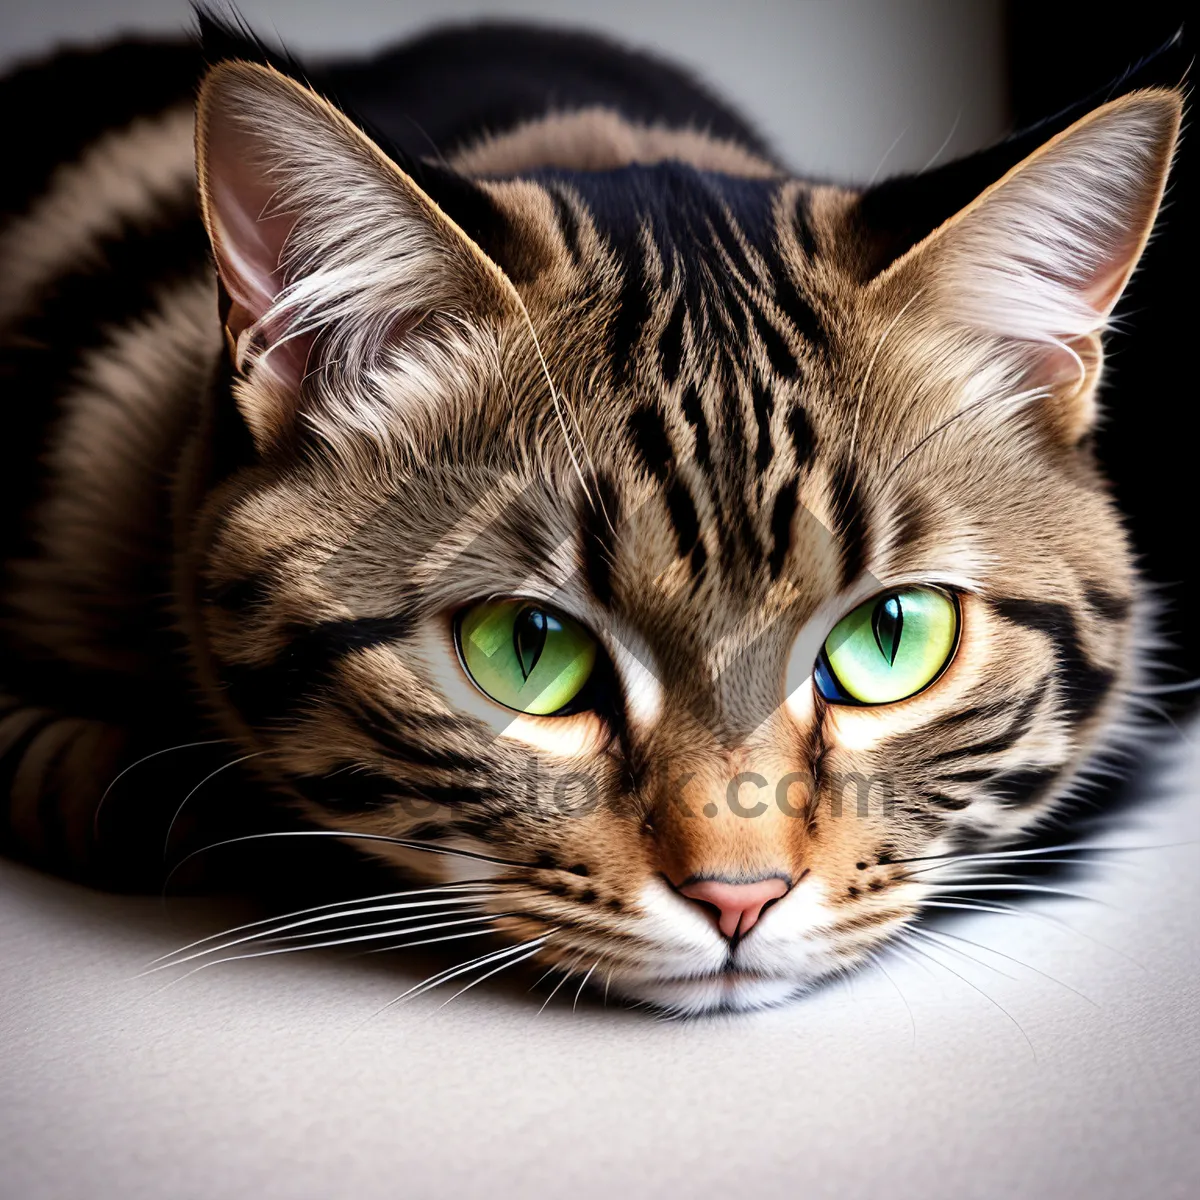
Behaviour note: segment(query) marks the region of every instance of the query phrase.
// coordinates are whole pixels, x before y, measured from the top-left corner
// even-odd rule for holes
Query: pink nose
[[[717,880],[706,880],[686,884],[679,888],[681,894],[699,903],[715,908],[718,913],[718,926],[722,934],[728,938],[747,933],[758,920],[764,907],[787,893],[790,885],[783,879],[777,877],[750,883],[733,883]]]

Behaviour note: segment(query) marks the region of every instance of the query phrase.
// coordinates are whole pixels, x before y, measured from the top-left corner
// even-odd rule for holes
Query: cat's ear
[[[1045,390],[1051,426],[1062,439],[1073,445],[1089,427],[1095,415],[1095,390],[1102,360],[1099,338],[1146,245],[1159,208],[1178,133],[1182,105],[1179,93],[1167,90],[1137,91],[1100,107],[1055,135],[887,268],[868,286],[878,292],[901,284],[901,291],[922,293],[922,308],[943,320],[994,338],[998,351],[1016,364],[1023,388]]]
[[[413,180],[342,113],[306,87],[270,67],[239,61],[214,66],[202,83],[197,112],[197,162],[202,214],[212,246],[221,286],[227,342],[241,376],[235,388],[238,404],[260,449],[278,440],[292,426],[307,383],[315,372],[352,370],[366,379],[383,356],[436,354],[437,317],[478,316],[512,303],[512,288],[500,270]]]

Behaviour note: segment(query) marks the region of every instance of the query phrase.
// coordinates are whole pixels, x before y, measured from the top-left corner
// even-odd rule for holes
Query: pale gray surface
[[[291,956],[220,967],[158,992],[161,979],[131,978],[149,960],[212,927],[189,901],[164,918],[157,901],[98,897],[5,865],[0,868],[0,1072],[4,1109],[0,1124],[0,1195],[6,1200],[58,1197],[197,1198],[571,1197],[628,1200],[655,1195],[950,1199],[1195,1197],[1200,1174],[1196,977],[1200,951],[1200,810],[1194,785],[1200,762],[1195,726],[1174,770],[1145,784],[1149,796],[1106,840],[1134,851],[1081,884],[1102,903],[1041,902],[1022,917],[974,916],[954,930],[1049,974],[1088,998],[1008,960],[964,946],[998,971],[946,953],[936,955],[971,982],[897,958],[782,1011],[673,1024],[584,1002],[573,1012],[566,988],[540,1016],[523,983],[472,991],[438,1012],[438,997],[371,1015],[421,975],[413,962]]]
[[[997,136],[1004,122],[1000,4],[995,0],[854,0],[794,2],[779,0],[605,0],[604,4],[573,0],[241,0],[237,6],[255,30],[269,37],[274,29],[296,53],[346,52],[374,48],[440,21],[508,17],[565,23],[605,32],[635,45],[667,53],[701,73],[752,116],[787,159],[808,173],[866,182],[875,174],[918,169],[935,156],[969,150]],[[191,21],[187,0],[0,0],[0,62],[44,50],[63,38],[83,39],[109,35],[117,29],[181,30]]]
[[[1189,1197],[1199,1192],[1197,990],[1200,906],[1200,754],[1195,727],[1170,778],[1146,780],[1147,799],[1110,838],[1115,845],[1146,847],[1083,886],[1108,906],[1054,900],[1030,908],[1069,922],[1075,933],[1034,916],[974,918],[954,928],[1082,991],[1091,1001],[1001,957],[984,955],[995,970],[939,955],[971,982],[897,958],[788,1009],[750,1017],[671,1024],[560,997],[540,1016],[523,983],[478,989],[437,1013],[438,997],[367,1019],[420,975],[416,962],[289,956],[206,971],[165,992],[133,975],[151,958],[217,926],[205,905],[102,898],[0,863],[0,1198],[65,1197],[300,1200],[321,1197],[559,1196],[629,1200],[652,1195],[925,1199]],[[600,13],[579,4],[284,4],[258,0],[242,8],[260,29],[274,25],[298,50],[359,48],[425,24],[434,12],[556,14],[678,53],[735,96],[797,164],[868,179],[901,133],[883,171],[920,166],[934,154],[963,110],[950,150],[971,148],[1001,126],[996,4],[654,4],[615,0]],[[186,19],[183,3],[46,1],[0,8],[0,46],[7,57],[118,27],[178,28]],[[971,984],[1008,1009],[1018,1027]]]

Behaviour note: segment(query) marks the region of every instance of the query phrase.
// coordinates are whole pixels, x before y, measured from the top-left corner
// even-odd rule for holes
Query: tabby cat
[[[937,171],[860,190],[794,178],[735,114],[676,69],[587,37],[503,26],[438,33],[375,60],[311,73],[206,19],[203,47],[130,43],[25,67],[2,84],[9,137],[0,234],[0,330],[7,427],[0,747],[5,846],[16,855],[111,887],[157,882],[171,825],[242,779],[265,819],[257,832],[327,837],[424,884],[412,898],[359,905],[395,941],[499,938],[455,976],[477,980],[525,960],[675,1012],[750,1008],[781,1001],[866,959],[911,925],[964,862],[1040,827],[1128,728],[1146,610],[1125,532],[1090,452],[1105,327],[1154,226],[1181,119],[1178,91],[1135,89]],[[224,774],[204,780],[171,766],[199,745],[217,746]]]

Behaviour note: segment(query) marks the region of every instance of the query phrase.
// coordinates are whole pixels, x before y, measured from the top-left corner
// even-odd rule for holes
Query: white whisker
[[[965,881],[947,881],[944,886],[958,891],[975,892],[1001,891],[1051,895],[1101,904],[1106,903],[1089,895],[1068,890],[1032,884],[1012,883],[987,883],[975,884]],[[940,895],[946,893],[934,893]]]
[[[571,976],[574,972],[575,967],[583,956],[582,951],[572,960],[571,964],[563,968],[559,967],[564,970],[563,978],[556,984],[539,1009],[537,1015],[541,1014],[552,1000],[562,986]]]
[[[1001,957],[1024,969],[1031,971],[1072,993],[1094,1007],[1101,1007],[1088,996],[1053,976],[1025,962],[992,947],[960,936],[937,930],[921,930],[910,928],[909,933],[917,933],[927,938],[949,939],[973,946],[988,953]]]
[[[536,946],[527,953],[504,961],[470,982],[456,992],[434,1010],[435,1013],[443,1008],[472,988],[501,972],[521,963],[532,957],[538,952],[539,946]]]
[[[203,970],[228,963],[320,949],[332,948],[385,936],[394,936],[394,930],[385,934],[367,935],[345,939],[335,939],[298,946],[277,947],[235,955],[202,963],[167,984],[161,991],[174,986]],[[489,935],[495,931],[487,928],[414,941],[407,941],[393,948],[427,945],[469,937]],[[454,921],[441,924],[433,924],[407,931],[411,933],[418,933],[441,928],[458,926],[470,922]],[[491,918],[475,918],[474,923],[491,922]],[[154,973],[143,971],[143,975]]]
[[[1129,869],[1133,864],[1122,863],[1111,859],[1054,857],[1036,858],[1031,857],[1020,861],[1036,865],[1081,865],[1102,866],[1108,869]],[[958,865],[966,859],[948,859],[944,861],[913,869],[907,875],[915,876],[931,871],[941,870]],[[990,856],[977,856],[969,861],[986,862]],[[985,876],[977,876],[972,878],[993,878],[1001,876],[992,874]],[[1018,879],[1024,877],[1010,874],[1004,877]],[[999,863],[1011,862],[1011,859],[999,859]]]
[[[205,784],[220,774],[247,761],[264,755],[267,751],[259,751],[241,756],[225,763],[213,770],[196,784],[186,795],[175,811],[168,826],[164,837],[162,858],[165,866],[168,857],[170,844],[174,829],[186,806]]]
[[[342,914],[336,910],[349,906],[371,904],[377,901],[385,901],[423,895],[445,895],[446,899],[434,902],[420,901],[411,906],[418,907],[433,903],[456,903],[465,895],[478,894],[477,888],[487,894],[494,888],[490,881],[464,881],[459,883],[424,889],[416,889],[351,900],[342,900],[315,906],[279,916],[264,918],[198,939],[186,945],[154,959],[147,966],[151,967],[198,947],[252,929],[260,928],[278,921],[288,922],[312,913],[326,913],[324,917],[317,919],[331,919]],[[398,904],[397,909],[406,907]]]
[[[593,965],[583,977],[574,998],[572,1006],[572,1012],[576,1011],[580,997],[591,976],[600,964],[601,959],[597,959]]]
[[[174,745],[147,754],[121,770],[107,786],[100,798],[93,816],[93,834],[98,836],[101,810],[111,791],[124,776],[147,761],[166,754],[186,749],[223,744],[231,744],[228,738],[215,738]]]
[[[413,999],[438,986],[476,967],[495,962],[531,948],[535,950],[541,947],[554,931],[541,937],[489,952],[461,965],[441,971],[418,984],[414,985],[379,1009],[356,1028],[355,1032],[394,1006],[409,999]]]
[[[1144,972],[1146,967],[1130,956],[1103,942],[1046,913],[996,902],[970,901],[954,902],[936,899],[922,901],[923,906],[928,908],[957,909],[974,912],[994,913],[1000,915],[1022,917],[1049,924],[1063,931],[1084,939],[1131,963]]]
[[[901,1000],[907,1012],[912,1034],[912,1046],[916,1047],[917,1035],[915,1017],[908,1001],[898,984],[880,960],[876,957],[875,964],[894,989]]]
[[[952,946],[941,946],[944,950],[995,973],[1011,981],[1015,981],[1016,977],[991,964],[972,956],[964,951]],[[907,939],[912,936],[917,936],[929,939],[928,933],[913,927],[909,927],[900,936],[900,940],[907,943]],[[935,940],[934,944],[942,945]]]
[[[1096,853],[1129,853],[1140,851],[1164,849],[1196,844],[1193,839],[1178,842],[1141,846],[1109,846],[1097,844],[1087,844],[1065,843],[1048,847],[1034,847],[964,855],[944,854],[893,860],[897,865],[922,862],[961,862],[1023,858],[1046,854],[1065,852]]]
[[[1037,1054],[1032,1042],[1020,1024],[1007,1009],[976,984],[948,965],[933,956],[927,951],[906,943],[905,949],[910,952],[935,963],[953,975],[982,996],[995,1007],[1014,1025],[1028,1045],[1035,1062],[1037,1059]]]
[[[284,830],[249,834],[221,840],[191,852],[172,868],[164,885],[164,893],[175,874],[192,859],[201,854],[212,850],[243,843],[271,838],[331,837],[351,841],[377,842],[434,854],[524,869],[533,869],[536,864],[506,859],[478,852],[454,848],[387,835],[336,830]]]

